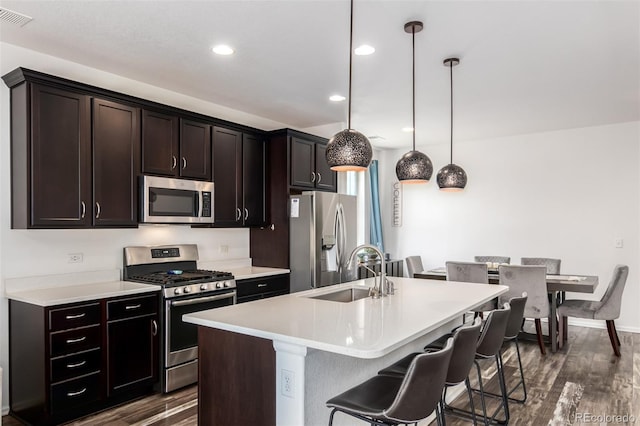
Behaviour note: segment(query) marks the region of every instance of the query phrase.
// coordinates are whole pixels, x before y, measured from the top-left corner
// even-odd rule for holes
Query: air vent
[[[25,25],[30,22],[33,18],[23,14],[18,13],[2,7],[0,7],[0,21],[5,21],[17,25],[21,27]]]

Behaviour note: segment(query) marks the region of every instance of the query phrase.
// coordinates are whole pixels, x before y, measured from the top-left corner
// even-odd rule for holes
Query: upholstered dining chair
[[[534,319],[537,338],[541,353],[545,356],[546,352],[543,337],[541,319],[549,317],[551,312],[550,305],[547,294],[546,276],[547,272],[546,267],[542,266],[514,265],[501,265],[499,268],[499,278],[500,284],[509,287],[509,291],[500,296],[501,300],[507,300],[512,297],[519,297],[526,291],[528,298],[525,306],[523,318],[527,319]]]
[[[510,264],[510,257],[498,256],[474,256],[474,261],[476,262],[480,262],[484,263],[488,262],[504,264]]]
[[[629,269],[628,265],[616,265],[614,269],[613,275],[603,296],[600,301],[582,300],[566,300],[560,304],[557,311],[560,318],[559,337],[559,347],[562,348],[564,343],[564,337],[567,332],[567,317],[572,317],[588,319],[605,320],[611,344],[615,355],[620,358],[620,342],[615,325],[614,320],[619,318],[623,291],[627,280]]]
[[[410,256],[405,259],[407,266],[408,274],[409,278],[413,278],[415,273],[418,273],[424,271],[424,268],[422,263],[421,256]]]
[[[521,265],[532,265],[545,266],[547,269],[547,274],[554,275],[559,275],[561,268],[561,259],[549,258],[541,258],[525,257],[521,257]]]
[[[442,350],[435,352],[427,352],[419,354],[412,359],[404,376],[398,376],[378,375],[328,400],[326,405],[332,409],[329,421],[329,426],[333,424],[334,414],[339,411],[374,425],[391,425],[415,423],[426,418],[436,409],[436,424],[441,425],[440,401],[444,386],[451,356],[453,352],[453,339],[449,338]]]
[[[455,281],[488,284],[488,268],[485,263],[461,262],[448,261],[446,264],[446,275],[447,281]],[[473,312],[483,312],[493,310],[496,308],[496,300],[492,300],[474,309]]]

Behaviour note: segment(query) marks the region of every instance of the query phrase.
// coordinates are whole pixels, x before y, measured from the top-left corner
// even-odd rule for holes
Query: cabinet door
[[[75,93],[33,84],[31,95],[32,136],[31,143],[31,168],[30,225],[34,227],[85,227],[91,225],[91,206],[90,99],[86,96]]]
[[[295,137],[291,137],[290,144],[290,148],[291,186],[306,188],[315,188],[315,142],[302,139]]]
[[[179,162],[180,176],[194,179],[211,180],[211,125],[183,119],[181,119],[180,144],[180,157]]]
[[[178,121],[177,117],[151,111],[143,110],[142,115],[142,172],[145,174],[152,174],[168,176],[177,176],[178,168]]]
[[[136,387],[154,384],[157,379],[158,372],[157,341],[157,315],[138,317],[117,321],[107,322],[108,374],[108,396],[130,390]]]
[[[265,202],[265,145],[263,140],[253,135],[247,134],[243,134],[242,157],[243,155],[243,176],[242,181],[243,189],[242,193],[243,197],[243,212],[244,226],[259,226],[264,225],[266,221]]]
[[[93,163],[94,191],[93,222],[95,226],[137,226],[137,178],[140,168],[139,161],[140,141],[139,120],[140,112],[138,108],[128,106],[95,98],[93,104]]]
[[[214,225],[218,227],[230,227],[241,226],[244,212],[241,211],[242,171],[242,133],[240,132],[220,127],[214,127],[213,140],[213,169],[214,191]]]
[[[316,144],[315,159],[315,163],[316,179],[315,183],[317,189],[326,191],[337,192],[337,172],[331,170],[326,160],[326,145],[320,144]]]

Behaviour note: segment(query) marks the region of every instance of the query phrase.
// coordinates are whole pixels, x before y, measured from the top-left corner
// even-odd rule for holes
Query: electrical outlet
[[[219,252],[223,254],[228,254],[229,249],[228,245],[220,245],[219,248]]]
[[[83,261],[83,253],[72,253],[68,254],[68,263],[82,263]]]
[[[623,248],[623,239],[621,238],[617,238],[619,239],[615,239],[614,242],[615,248]]]
[[[281,389],[282,395],[293,398],[295,379],[295,373],[291,371],[282,369],[281,378]]]

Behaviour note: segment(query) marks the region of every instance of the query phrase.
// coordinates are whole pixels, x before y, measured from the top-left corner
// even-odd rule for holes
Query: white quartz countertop
[[[290,273],[290,269],[273,268],[269,267],[249,266],[244,267],[232,268],[227,269],[227,272],[231,272],[234,276],[236,280],[255,278],[277,275],[286,274]]]
[[[490,300],[507,291],[508,286],[454,282],[392,277],[397,294],[379,299],[366,298],[346,303],[309,298],[351,287],[369,288],[373,279],[360,280],[348,283],[184,315],[184,321],[195,324],[360,358],[376,358],[387,354],[405,344],[461,316],[472,308]]]
[[[33,289],[21,291],[6,291],[6,296],[10,299],[42,306],[49,306],[87,301],[91,300],[137,294],[142,293],[160,291],[160,286],[124,281],[114,281],[112,282],[106,282],[77,285]]]

